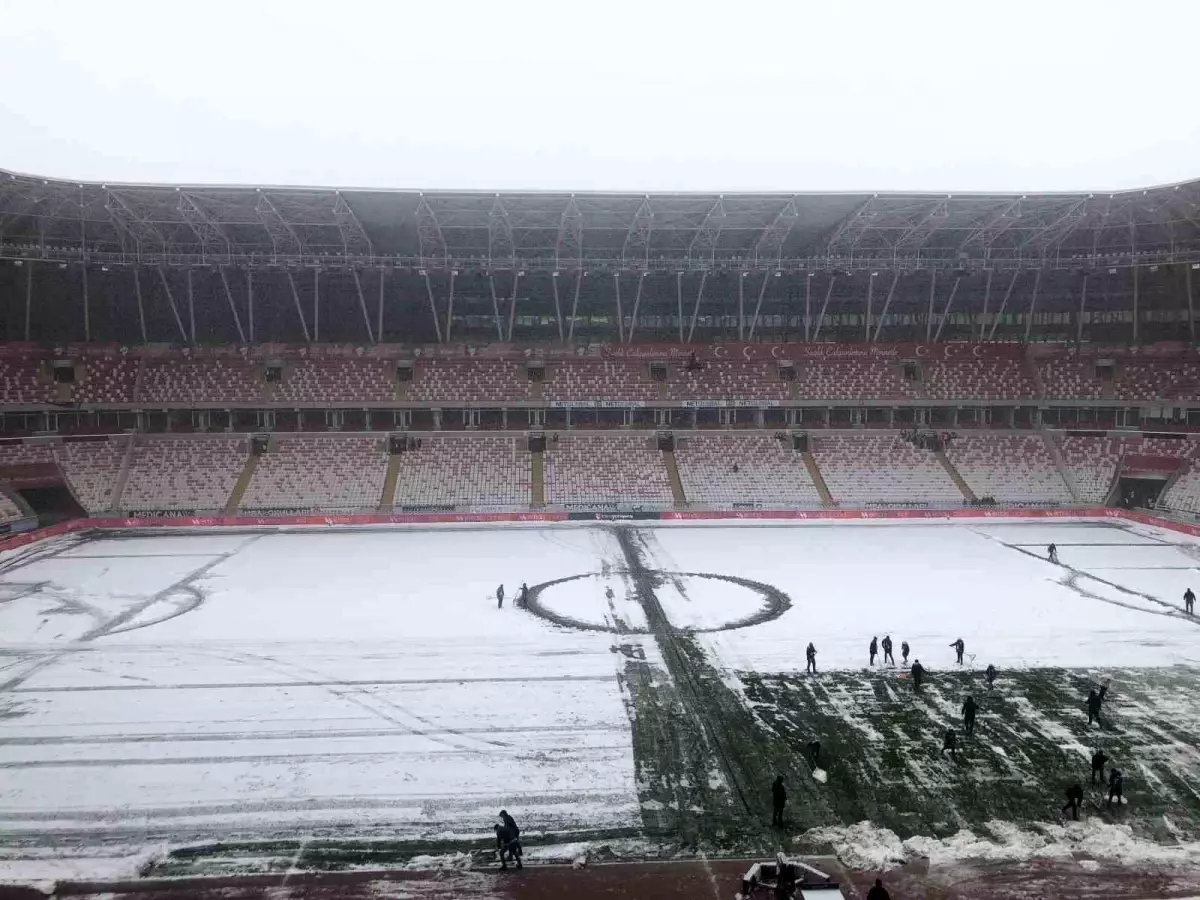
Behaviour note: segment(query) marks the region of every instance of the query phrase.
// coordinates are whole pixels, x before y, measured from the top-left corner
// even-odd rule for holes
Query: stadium
[[[614,890],[599,861],[671,867],[676,889],[733,894],[749,861],[789,853],[831,876],[815,896],[861,896],[880,874],[900,896],[1177,897],[1200,892],[1199,624],[1182,597],[1200,583],[1200,369],[1194,308],[1200,288],[1200,181],[1110,194],[573,194],[82,183],[0,171],[0,797],[1,863],[21,877],[110,894],[176,885],[306,886],[338,896],[382,895],[360,872],[387,870],[390,897],[450,878],[452,896],[527,896]],[[497,809],[520,819],[526,865],[560,881],[492,883]],[[1088,779],[1097,749],[1125,775],[1123,795]],[[770,824],[775,777],[788,785],[783,827]],[[867,647],[885,636],[906,648],[899,666]],[[1078,821],[1061,804],[1074,781],[1088,788]],[[979,702],[979,726],[962,733],[965,698]],[[938,752],[949,729],[958,731],[957,754]]]

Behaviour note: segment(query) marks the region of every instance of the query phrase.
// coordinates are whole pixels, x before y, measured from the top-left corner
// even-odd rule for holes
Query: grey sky
[[[100,180],[440,188],[666,190],[1062,190],[1137,187],[1200,177],[1200,122],[1194,49],[1200,23],[1198,0],[1037,0],[857,2],[654,0],[443,2],[104,0],[0,0],[0,167],[39,174]]]

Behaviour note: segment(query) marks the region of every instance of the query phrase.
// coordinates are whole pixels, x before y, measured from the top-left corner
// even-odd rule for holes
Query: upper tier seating
[[[59,446],[56,455],[59,466],[68,482],[77,501],[88,513],[99,513],[112,509],[112,497],[120,472],[129,438],[119,437],[97,441],[70,441]]]
[[[86,359],[83,376],[74,386],[73,396],[74,402],[81,404],[101,405],[133,403],[139,363],[137,358],[115,356],[101,358],[91,357]]]
[[[1098,399],[1103,396],[1104,384],[1100,379],[1096,378],[1093,363],[1070,359],[1054,359],[1040,362],[1038,368],[1048,399]]]
[[[348,358],[344,359],[289,361],[284,368],[283,380],[274,386],[274,400],[282,402],[295,402],[301,404],[326,402],[339,403],[381,401],[394,401],[396,396],[395,373],[394,364],[381,360]]]
[[[619,434],[599,436],[563,434],[558,441],[548,441],[545,457],[546,494],[548,503],[638,503],[671,504],[673,497],[665,464],[652,436]]]
[[[218,511],[223,510],[242,469],[248,452],[245,439],[231,438],[193,438],[187,439],[139,438],[135,445],[128,477],[121,499],[121,508],[130,511],[177,510]]]
[[[579,359],[548,366],[546,382],[543,389],[545,399],[555,401],[584,400],[651,401],[659,398],[659,386],[650,379],[648,363],[642,361]]]
[[[402,454],[394,498],[395,506],[451,505],[481,507],[528,507],[531,501],[531,458],[525,437],[488,437],[473,438],[449,437],[422,438],[419,449],[409,449]]]
[[[1041,436],[972,434],[953,438],[946,447],[946,455],[977,497],[991,497],[1002,503],[1047,503],[1068,504],[1072,502],[1072,496]]]
[[[670,366],[667,384],[667,396],[672,399],[786,399],[789,395],[789,384],[780,379],[777,367],[765,362],[750,362],[731,360],[715,360],[702,363],[700,368],[691,371],[683,364]]]
[[[409,400],[423,402],[470,402],[516,400],[528,399],[530,392],[530,384],[522,366],[514,362],[482,359],[418,361],[414,368],[414,377],[407,390]]]
[[[146,359],[137,400],[145,402],[197,404],[206,403],[250,403],[261,402],[263,398],[261,373],[256,366],[235,358],[210,360],[168,359]]]
[[[912,386],[904,380],[902,373],[897,367],[884,361],[868,359],[848,359],[797,363],[796,399],[857,399],[864,397],[887,399],[907,399],[916,396]]]
[[[295,511],[334,511],[373,510],[379,507],[388,461],[386,441],[377,436],[365,437],[339,437],[279,438],[272,442],[270,450],[259,459],[255,473],[241,501],[241,510],[250,511],[290,510]]]
[[[13,442],[0,444],[0,467],[55,462],[52,447],[50,443]]]
[[[0,403],[9,404],[46,404],[54,401],[55,388],[51,382],[43,383],[38,374],[38,360],[21,357],[0,357]]]
[[[1174,399],[1194,400],[1200,396],[1200,365],[1191,362],[1175,361],[1137,361],[1124,363],[1119,368],[1115,383],[1114,398],[1133,400]]]
[[[961,504],[964,498],[961,492],[931,451],[919,449],[894,434],[836,434],[816,437],[813,442],[813,453],[834,501],[844,506],[896,503],[921,504]]]
[[[947,400],[960,399],[1001,400],[1034,397],[1037,389],[1025,373],[1023,361],[1018,359],[956,359],[941,361],[928,361],[923,365],[925,394],[930,398]]]
[[[679,436],[676,445],[675,456],[685,496],[689,502],[726,505],[736,502],[756,502],[769,506],[821,506],[821,499],[800,453],[792,449],[790,444],[766,435],[697,435]]]

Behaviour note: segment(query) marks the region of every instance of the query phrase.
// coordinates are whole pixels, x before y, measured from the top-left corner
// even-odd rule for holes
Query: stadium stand
[[[924,365],[924,387],[926,395],[932,399],[1008,400],[1034,397],[1038,391],[1025,372],[1023,361],[1018,359],[999,359],[987,360],[965,359],[929,362]]]
[[[690,503],[724,505],[741,502],[752,502],[764,505],[820,507],[821,499],[799,452],[792,449],[790,444],[768,435],[696,435],[677,438],[675,456],[685,495]]]
[[[61,444],[55,454],[60,468],[79,504],[89,513],[100,513],[112,509],[113,494],[125,455],[128,438],[113,438],[104,440],[70,441]]]
[[[369,359],[337,359],[333,360],[300,360],[285,366],[282,380],[273,386],[274,400],[304,404],[323,403],[346,403],[366,401],[390,401],[395,399],[395,370],[385,361]]]
[[[261,457],[252,480],[242,499],[241,509],[250,512],[264,512],[276,510],[301,511],[334,511],[373,510],[379,505],[388,461],[386,442],[379,437],[324,437],[303,436],[279,438],[272,442],[269,451]]]
[[[670,504],[673,498],[667,471],[660,452],[654,446],[652,436],[628,434],[596,436],[592,435],[564,434],[557,440],[548,442],[545,457],[547,502],[553,504],[574,503],[587,504],[591,503]]]
[[[8,466],[47,463],[53,463],[54,459],[51,445],[46,442],[13,442],[5,444],[0,444],[0,466]]]
[[[903,377],[894,364],[872,359],[845,360],[812,362],[797,366],[796,399],[860,399],[864,397],[899,400],[916,397],[915,389]]]
[[[246,403],[259,402],[263,399],[262,380],[254,365],[237,359],[221,360],[147,359],[142,373],[137,400],[146,402],[195,404],[204,403]]]
[[[671,366],[668,371],[667,396],[671,399],[786,399],[789,395],[789,384],[780,379],[778,369],[764,362],[744,362],[720,360],[709,362],[695,369],[680,365]]]
[[[218,511],[223,509],[243,466],[247,453],[246,440],[237,438],[139,438],[134,448],[129,474],[121,499],[121,509],[132,512],[175,510]]]
[[[51,403],[55,399],[53,385],[39,375],[38,360],[24,357],[0,357],[0,402],[7,404]]]
[[[813,441],[813,454],[833,498],[839,505],[860,506],[903,504],[916,506],[962,504],[964,496],[931,451],[920,449],[901,439],[897,433],[884,434],[835,434],[816,437]]]
[[[1070,504],[1073,498],[1054,460],[1048,452],[1040,435],[995,435],[972,434],[953,438],[946,447],[946,455],[977,497],[990,497],[1002,504]]]
[[[1115,399],[1136,400],[1172,399],[1193,400],[1200,398],[1200,365],[1191,362],[1173,361],[1130,361],[1120,367],[1115,383]]]
[[[530,457],[524,437],[485,436],[472,438],[452,437],[430,437],[421,439],[419,447],[404,452],[393,500],[396,507],[451,505],[473,507],[529,507],[531,492],[531,474]]]
[[[21,511],[8,496],[5,492],[0,491],[0,524],[7,524],[20,519],[24,516]]]
[[[650,379],[648,363],[628,360],[601,360],[585,359],[553,364],[547,368],[547,381],[543,389],[543,398],[553,401],[564,401],[586,399],[595,400],[647,401],[659,398],[659,386]]]
[[[138,371],[140,363],[139,359],[120,356],[91,358],[85,360],[83,376],[74,386],[73,398],[76,403],[87,405],[124,404],[134,402]]]
[[[1100,399],[1104,392],[1104,383],[1095,376],[1093,363],[1070,359],[1050,359],[1039,362],[1038,369],[1047,397],[1053,399]]]
[[[408,387],[408,399],[415,401],[438,402],[478,402],[528,399],[530,392],[530,384],[521,367],[516,363],[498,360],[465,360],[419,361],[414,368],[414,380]]]
[[[1081,501],[1089,503],[1103,503],[1109,493],[1125,443],[1123,438],[1066,436],[1058,440],[1064,464],[1075,482]]]

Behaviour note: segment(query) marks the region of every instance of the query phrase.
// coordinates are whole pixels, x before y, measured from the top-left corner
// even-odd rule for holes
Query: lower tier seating
[[[134,448],[129,475],[121,499],[121,509],[132,512],[169,510],[222,511],[241,472],[247,455],[246,439],[230,438],[139,438]]]
[[[952,438],[946,449],[946,455],[977,497],[991,497],[1002,503],[1027,503],[1070,504],[1073,499],[1054,460],[1040,435],[989,435],[974,434]]]
[[[800,453],[792,449],[790,442],[783,442],[769,435],[695,435],[677,438],[675,455],[685,496],[690,503],[726,505],[736,502],[756,502],[768,506],[820,506],[821,499]]]
[[[545,459],[547,503],[580,503],[671,504],[673,497],[665,464],[652,436],[638,435],[585,436],[564,434],[556,441],[548,441]]]
[[[962,504],[963,494],[931,451],[920,449],[901,439],[898,434],[840,434],[816,437],[814,441],[813,453],[834,501],[840,505],[855,506],[898,504]]]
[[[373,510],[379,505],[388,462],[386,440],[378,436],[350,437],[305,437],[276,438],[267,453],[260,458],[250,484],[242,498],[240,509],[247,512],[281,510],[298,511],[336,511]]]
[[[479,438],[433,437],[421,439],[419,447],[402,453],[394,497],[395,507],[443,505],[479,507],[528,507],[531,501],[531,459],[525,436],[501,437],[488,436]]]

